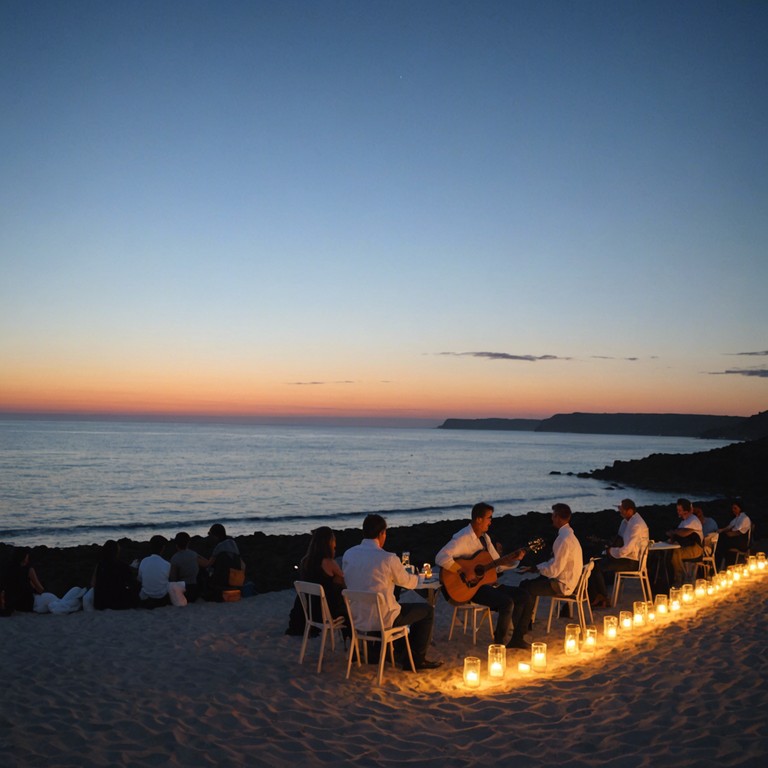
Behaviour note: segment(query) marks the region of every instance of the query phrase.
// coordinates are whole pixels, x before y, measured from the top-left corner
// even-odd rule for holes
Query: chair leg
[[[458,606],[455,606],[454,609],[451,622],[451,625],[448,638],[449,642],[452,638],[455,626],[458,610]]]
[[[555,606],[559,601],[554,596],[551,600],[548,620],[547,627],[547,634],[549,634],[553,615]]]
[[[387,650],[391,650],[391,643],[386,643],[382,640],[382,646],[380,650],[380,655],[378,671],[378,684],[381,685],[383,681],[383,674],[385,662],[386,662]]]
[[[302,644],[300,652],[299,661],[300,665],[302,663],[304,658],[308,642],[308,638],[311,628],[308,622],[305,623],[305,627]]]
[[[321,671],[323,657],[327,638],[328,632],[328,628],[324,625],[322,632],[321,642],[318,661],[317,668],[317,672],[320,673]]]
[[[620,573],[617,573],[614,580],[614,584],[611,603],[612,607],[616,607],[618,600],[620,589],[621,577]]]

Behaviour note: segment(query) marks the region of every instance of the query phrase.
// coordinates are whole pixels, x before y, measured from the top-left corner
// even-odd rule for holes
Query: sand
[[[315,672],[319,640],[312,640],[303,667],[297,663],[301,639],[283,635],[294,594],[286,589],[229,604],[204,603],[146,611],[77,613],[63,616],[18,614],[0,620],[2,699],[0,706],[0,763],[4,766],[276,766],[290,765],[427,766],[521,765],[526,766],[742,766],[762,764],[768,752],[768,695],[765,690],[767,621],[764,609],[768,572],[750,580],[665,624],[642,630],[610,647],[603,644],[601,611],[596,613],[600,646],[594,658],[564,656],[562,650],[565,619],[558,619],[546,636],[546,600],[542,604],[531,638],[550,643],[548,672],[521,676],[516,665],[531,654],[509,650],[507,679],[470,693],[463,685],[461,666],[464,655],[486,656],[487,634],[473,648],[470,635],[447,638],[452,607],[438,599],[432,657],[446,662],[439,670],[414,674],[387,667],[383,687],[374,683],[374,666],[356,668],[347,682],[344,650],[327,651],[322,673]],[[628,586],[620,607],[628,608],[635,593]]]

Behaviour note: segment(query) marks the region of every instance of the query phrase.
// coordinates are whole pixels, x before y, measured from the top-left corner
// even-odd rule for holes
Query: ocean
[[[603,482],[564,474],[600,468],[618,459],[640,458],[653,453],[687,453],[712,449],[726,443],[685,438],[589,435],[523,432],[491,432],[406,428],[228,425],[201,423],[163,423],[0,420],[0,541],[14,544],[60,546],[99,543],[111,537],[145,540],[157,532],[170,536],[181,530],[204,535],[213,522],[222,522],[231,534],[303,534],[322,524],[338,529],[359,527],[367,512],[383,513],[391,526],[467,517],[472,504],[483,499],[496,507],[496,515],[547,512],[556,501],[568,502],[574,511],[596,511],[614,506],[627,495],[641,505],[673,501],[669,494],[613,488]]]

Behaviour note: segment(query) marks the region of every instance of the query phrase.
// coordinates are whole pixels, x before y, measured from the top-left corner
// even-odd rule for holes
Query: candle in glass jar
[[[590,653],[595,651],[597,642],[597,631],[596,627],[591,625],[586,627],[584,640],[582,650]]]
[[[661,618],[665,618],[668,614],[669,607],[668,604],[668,599],[667,595],[661,594],[657,594],[655,598],[655,607],[657,616]]]
[[[464,660],[464,682],[467,688],[478,688],[480,683],[480,659],[476,657],[466,657]]]
[[[488,646],[488,667],[489,677],[496,679],[503,679],[505,675],[506,665],[506,647],[501,644],[492,644]]]
[[[546,654],[547,648],[546,643],[538,642],[532,644],[531,648],[532,668],[536,671],[546,671],[547,661]]]
[[[604,637],[611,642],[615,642],[618,634],[618,618],[615,616],[604,616]]]
[[[628,611],[621,611],[619,617],[619,623],[620,629],[622,633],[627,633],[631,632],[633,625],[633,614]]]

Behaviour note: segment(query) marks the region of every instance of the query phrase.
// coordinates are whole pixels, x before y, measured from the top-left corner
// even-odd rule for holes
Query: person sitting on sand
[[[346,608],[343,600],[342,591],[346,586],[343,572],[336,561],[336,539],[331,527],[322,526],[313,531],[307,552],[299,566],[299,580],[316,583],[323,587],[330,612],[333,617],[346,616]],[[298,595],[289,618],[289,626],[285,634],[303,634],[305,618]],[[313,617],[320,617],[319,601],[313,607]]]
[[[162,554],[167,542],[162,535],[153,535],[150,540],[150,555],[141,560],[138,571],[138,577],[141,587],[139,596],[142,606],[152,608],[169,604],[170,598],[168,593],[170,569],[170,562],[163,558]]]
[[[672,586],[681,587],[684,577],[684,561],[699,558],[703,553],[703,536],[702,525],[698,518],[693,514],[692,504],[688,499],[680,498],[677,502],[677,513],[681,521],[677,528],[667,531],[666,534],[670,542],[680,544],[680,548],[671,551],[670,560],[670,566],[672,570]]]
[[[703,510],[701,507],[693,506],[693,512],[702,524],[703,537],[705,538],[715,533],[719,532],[718,524],[713,518],[704,516]]]
[[[570,507],[564,503],[557,503],[552,506],[551,522],[558,532],[553,547],[553,558],[536,566],[521,569],[521,571],[538,572],[540,577],[526,581],[522,585],[530,597],[526,605],[526,611],[522,618],[524,626],[528,626],[531,620],[536,596],[571,596],[576,589],[583,569],[583,555],[581,546],[570,524],[572,513]]]
[[[747,551],[749,534],[752,524],[750,519],[742,509],[741,503],[733,502],[731,509],[733,518],[727,525],[719,529],[720,536],[716,552],[716,562],[720,563],[721,569],[728,565],[735,563],[737,553],[729,550]]]
[[[410,643],[416,670],[435,669],[443,663],[427,660],[426,655],[434,618],[434,608],[426,602],[411,602],[400,604],[395,598],[395,585],[411,590],[418,585],[418,576],[406,572],[398,556],[383,549],[387,533],[385,519],[378,514],[368,514],[363,523],[364,542],[347,550],[343,557],[342,568],[348,588],[354,591],[369,591],[381,593],[385,601],[384,622],[386,627],[410,625]],[[355,626],[364,631],[378,629],[378,620],[372,615],[354,615]],[[403,659],[401,654],[404,669],[410,669],[408,661]]]
[[[30,549],[26,547],[15,547],[12,552],[10,560],[0,577],[0,591],[3,596],[3,611],[9,615],[14,611],[31,612],[35,610],[37,601],[49,602],[57,596],[45,592],[44,588],[30,562]],[[37,612],[44,612],[48,609],[39,604]]]
[[[98,610],[110,609],[119,610],[135,608],[138,602],[138,587],[132,570],[129,565],[119,560],[120,548],[118,542],[113,540],[107,540],[102,548],[101,558],[94,571],[92,580],[93,594],[93,607]]]
[[[199,558],[197,553],[189,549],[190,535],[185,532],[178,532],[175,537],[174,542],[177,550],[171,558],[169,580],[172,582],[181,581],[185,582],[185,592],[188,602],[194,602],[200,594],[198,579],[200,571]]]
[[[206,593],[206,599],[212,598],[220,599],[221,592],[229,587],[230,579],[230,569],[241,569],[243,565],[236,541],[231,537],[227,535],[225,528],[222,524],[216,523],[210,527],[208,535],[216,543],[209,558],[199,557],[200,567],[208,569],[210,593]]]
[[[608,603],[607,589],[604,574],[620,571],[633,571],[638,569],[641,548],[649,541],[649,528],[636,509],[633,499],[622,499],[618,509],[622,519],[614,545],[606,549],[605,557],[596,561],[588,583],[588,593],[593,608],[606,607]]]
[[[512,648],[528,648],[529,644],[523,639],[528,625],[522,622],[522,618],[528,598],[527,594],[522,588],[505,585],[482,584],[471,598],[472,602],[487,606],[498,614],[493,643],[504,644],[510,625],[514,625],[513,634],[506,646]],[[479,502],[473,506],[469,525],[458,532],[451,539],[436,555],[436,563],[440,568],[459,573],[463,572],[457,559],[471,558],[485,550],[494,562],[501,559],[488,534],[492,519],[494,507],[484,502]],[[524,555],[524,550],[519,550],[506,556],[507,564],[498,566],[497,570],[516,567]]]

